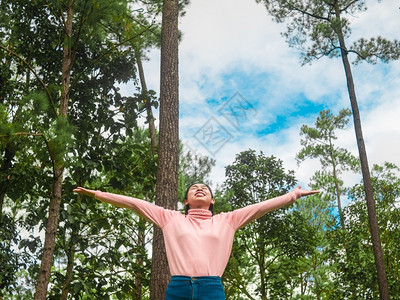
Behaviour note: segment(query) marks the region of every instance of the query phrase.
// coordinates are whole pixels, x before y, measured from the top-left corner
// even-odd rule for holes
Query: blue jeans
[[[202,276],[198,277],[178,276],[172,276],[171,280],[168,286],[166,293],[165,300],[225,300],[225,295],[224,288],[221,281],[221,278],[216,276]]]

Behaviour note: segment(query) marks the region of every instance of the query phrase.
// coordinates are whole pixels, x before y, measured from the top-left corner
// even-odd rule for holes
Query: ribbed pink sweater
[[[217,214],[213,216],[209,210],[197,209],[190,209],[187,216],[178,211],[169,210],[142,200],[130,197],[97,191],[94,198],[119,206],[129,208],[151,221],[163,230],[167,257],[171,275],[198,276],[222,276],[230,256],[234,235],[237,229],[262,216],[266,213],[292,203],[296,200],[296,194],[293,192],[230,212]]]

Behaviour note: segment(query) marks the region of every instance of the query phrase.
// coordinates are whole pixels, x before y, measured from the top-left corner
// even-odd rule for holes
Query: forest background
[[[72,188],[78,185],[141,197],[150,201],[154,199],[156,160],[147,129],[151,119],[150,104],[157,120],[157,95],[159,88],[159,35],[160,7],[156,2],[141,9],[124,7],[125,2],[81,1],[37,1],[29,3],[1,1],[1,152],[1,296],[5,299],[32,299],[38,275],[48,208],[58,168],[64,169],[59,225],[47,297],[51,299],[106,299],[145,299],[149,296],[151,225],[129,213],[72,195]],[[285,24],[276,24],[259,3],[241,1],[203,1],[184,6],[186,13],[180,20],[181,40],[180,49],[180,132],[182,141],[179,190],[180,200],[187,182],[202,180],[212,183],[217,191],[217,210],[228,210],[286,192],[297,183],[321,188],[324,194],[300,202],[296,207],[271,214],[238,233],[230,263],[223,278],[229,299],[342,299],[351,298],[376,299],[378,290],[358,166],[354,159],[357,155],[354,131],[348,112],[341,109],[349,107],[344,73],[338,59],[321,58],[310,65],[301,66],[299,50],[288,47],[280,33],[285,31]],[[373,175],[389,283],[393,300],[398,298],[399,265],[398,154],[400,136],[397,118],[399,110],[399,61],[384,63],[378,60],[376,64],[357,64],[354,71],[365,137],[371,166],[375,164]],[[369,9],[351,19],[352,39],[382,35],[389,39],[399,38],[397,29],[399,11],[395,2],[367,2]],[[318,140],[334,144],[336,148],[350,154],[343,163],[342,174],[333,177],[329,152],[319,151],[314,160],[303,159],[313,155],[300,151],[315,141],[308,133],[311,126],[329,134]],[[70,3],[74,4],[71,40],[64,36]],[[143,64],[147,88],[139,78],[139,61],[151,58]],[[70,91],[66,92],[65,75],[70,71]],[[69,108],[64,111],[60,105],[65,94]],[[342,199],[343,215],[338,212],[338,197]],[[224,132],[219,137],[209,132]]]

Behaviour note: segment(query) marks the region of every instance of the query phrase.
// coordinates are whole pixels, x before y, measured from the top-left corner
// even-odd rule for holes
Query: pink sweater
[[[187,216],[180,212],[162,208],[146,201],[130,197],[97,191],[94,198],[119,206],[129,208],[154,223],[162,229],[164,237],[168,261],[171,275],[198,276],[222,276],[230,256],[234,235],[237,229],[262,216],[266,213],[292,203],[296,200],[296,194],[293,192],[230,212],[217,214],[213,216],[209,210],[197,209],[190,209]]]

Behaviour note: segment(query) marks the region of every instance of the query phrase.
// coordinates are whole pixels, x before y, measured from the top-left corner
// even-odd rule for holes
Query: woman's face
[[[197,183],[189,187],[187,198],[184,202],[185,205],[189,205],[191,209],[209,209],[210,205],[210,204],[214,204],[215,200],[213,199],[210,191],[209,188],[205,185],[201,183]]]

